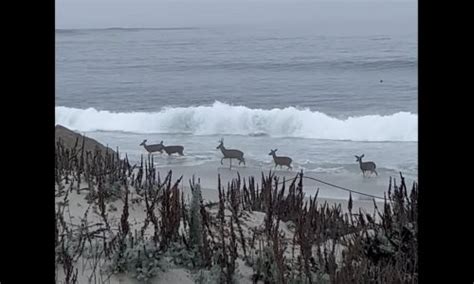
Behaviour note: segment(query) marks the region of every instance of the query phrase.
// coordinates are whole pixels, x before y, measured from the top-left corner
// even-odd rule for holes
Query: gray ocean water
[[[117,146],[133,160],[138,160],[145,150],[138,145],[145,138],[149,143],[182,144],[185,148],[185,156],[171,159],[164,156],[157,158],[158,165],[198,166],[219,161],[222,155],[216,149],[217,141],[223,137],[227,148],[238,148],[245,152],[248,165],[265,169],[272,167],[272,158],[267,154],[272,149],[278,148],[277,154],[291,156],[294,161],[294,170],[302,169],[315,174],[347,174],[362,180],[354,155],[365,154],[365,159],[376,162],[380,179],[398,175],[400,171],[411,179],[417,179],[418,160],[417,71],[417,35],[413,32],[389,34],[340,35],[322,34],[309,28],[269,27],[265,28],[227,27],[200,27],[140,29],[115,28],[107,29],[56,29],[56,122],[79,131],[110,145]]]

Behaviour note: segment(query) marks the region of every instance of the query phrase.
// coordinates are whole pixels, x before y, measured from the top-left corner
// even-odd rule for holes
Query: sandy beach
[[[78,270],[78,283],[89,283],[96,281],[100,283],[143,283],[130,274],[122,273],[111,274],[106,270],[107,262],[103,259],[98,260],[97,269],[91,264],[91,260],[86,257],[80,257],[75,266]],[[68,202],[67,213],[65,218],[70,226],[80,227],[84,216],[88,215],[87,220],[88,224],[98,224],[102,222],[97,206],[88,202],[87,198],[88,190],[81,191],[73,190],[68,193]],[[192,275],[191,271],[185,268],[170,264],[169,260],[160,264],[163,269],[157,276],[147,283],[161,284],[178,283],[196,283],[196,276]],[[130,216],[128,218],[132,231],[140,230],[147,216],[146,209],[143,203],[134,203],[133,200],[139,196],[132,190],[130,198],[132,202],[129,209]],[[174,172],[172,183],[178,178],[178,173],[183,175],[183,180],[179,186],[185,197],[186,203],[190,203],[192,196],[187,177],[192,178],[192,172],[196,174],[196,182],[199,177],[192,169],[174,168],[168,168]],[[205,179],[199,178],[201,183],[210,186],[201,188],[204,204],[211,202],[218,202],[217,177]],[[246,212],[243,223],[247,229],[244,233],[250,238],[250,228],[260,229],[264,227],[265,213],[261,212]],[[107,203],[107,215],[111,226],[119,226],[124,203],[121,199]],[[238,283],[248,284],[253,283],[252,278],[253,270],[240,259],[237,259],[238,266],[236,272]],[[373,214],[374,210],[374,202],[366,200],[353,200],[353,213],[359,212]],[[344,213],[348,213],[348,200],[325,198],[318,197],[317,201],[320,207],[326,203],[331,207],[340,206]],[[226,183],[237,176],[237,171],[233,172],[227,169],[219,169],[218,173],[221,174],[223,188],[227,187]],[[280,222],[280,227],[288,242],[292,240],[294,231],[284,222]],[[249,169],[240,172],[242,177],[257,176]],[[65,279],[63,269],[57,269],[57,279]],[[295,173],[288,172],[280,177],[294,178]],[[61,204],[65,197],[56,197],[56,203]],[[147,235],[152,235],[153,231],[151,225],[146,231]],[[212,215],[217,214],[217,210],[215,207],[209,211]],[[87,188],[87,184],[83,183],[79,188]],[[383,208],[383,203],[377,202],[380,208]],[[226,214],[230,219],[231,214],[226,210]],[[261,183],[258,175],[256,182]],[[338,245],[338,255],[341,249]],[[165,175],[165,171],[159,173]],[[96,213],[85,213],[89,211]]]
[[[108,173],[99,183],[102,170],[95,167],[115,168],[127,164],[116,159],[110,164],[96,163],[92,156],[86,157],[84,169],[79,160],[79,151],[69,152],[58,146],[59,168],[55,187],[57,214],[62,214],[60,225],[71,236],[62,240],[70,249],[74,248],[76,258],[72,267],[76,270],[78,283],[143,283],[135,273],[113,272],[114,262],[98,255],[94,250],[100,242],[100,238],[82,248],[83,252],[77,255],[77,241],[80,245],[84,229],[87,235],[95,230],[108,231],[109,237],[101,236],[113,245],[115,236],[120,236],[126,218],[130,234],[125,238],[137,239],[137,232],[143,232],[142,241],[149,244],[152,237],[158,229],[144,223],[149,222],[150,212],[144,197],[144,185],[150,182],[156,187],[158,175],[162,183],[171,171],[171,185],[181,178],[174,194],[159,189],[160,194],[168,194],[168,198],[178,195],[179,202],[184,202],[178,212],[184,219],[178,222],[177,234],[184,238],[191,236],[191,228],[184,222],[193,202],[192,181],[200,187],[202,200],[213,227],[214,234],[218,235],[222,226],[228,235],[232,221],[218,221],[221,212],[225,219],[240,219],[241,244],[255,239],[255,232],[264,232],[268,226],[266,209],[249,210],[242,198],[237,205],[240,217],[236,217],[230,197],[232,191],[242,195],[244,185],[250,186],[249,179],[254,177],[255,189],[262,194],[263,178],[273,177],[278,179],[278,191],[282,188],[285,179],[285,190],[283,198],[273,205],[261,195],[258,199],[274,210],[286,205],[286,210],[300,210],[298,214],[311,214],[302,207],[318,194],[313,218],[321,218],[315,226],[306,228],[327,236],[325,240],[311,246],[313,256],[318,254],[317,248],[331,249],[337,265],[342,264],[342,252],[345,248],[344,241],[338,240],[338,226],[356,226],[345,232],[348,237],[360,221],[349,221],[350,213],[368,215],[378,223],[381,217],[375,212],[375,205],[381,213],[384,208],[383,199],[374,199],[369,196],[383,197],[388,188],[390,176],[382,170],[378,176],[364,177],[360,172],[318,172],[276,168],[269,166],[239,165],[234,161],[231,169],[227,160],[222,164],[215,160],[195,165],[186,165],[182,162],[187,157],[153,154],[153,165],[156,174],[155,179],[147,176],[140,180],[138,191],[134,182],[141,169],[145,171],[152,160],[145,159],[144,164],[131,162],[128,175],[122,170]],[[161,251],[154,265],[155,269],[147,283],[200,283],[197,279],[211,279],[216,276],[216,264],[208,269],[198,270],[179,264],[187,258],[173,256],[173,249]],[[278,221],[281,245],[292,247],[292,252],[288,249],[283,253],[286,259],[295,259],[293,253],[300,254],[301,247],[294,244],[298,226],[298,215],[292,219]],[[232,276],[239,283],[252,283],[256,268],[249,263],[249,257],[235,257],[236,266]],[[301,203],[285,200],[292,182],[298,183],[302,172],[303,182]],[[226,193],[224,210],[219,213],[219,177],[222,190],[227,192],[231,187],[231,183],[239,178],[241,186]],[[66,136],[60,127],[56,135],[69,144],[78,136],[68,131]],[[108,182],[115,179],[115,174],[125,179],[129,192],[127,203],[124,198],[125,190],[124,183]],[[162,199],[154,211],[160,223],[166,221],[163,217]],[[59,280],[66,279],[65,270],[58,266],[57,275]],[[363,194],[351,192],[353,210],[349,212],[349,188]],[[104,147],[97,141],[89,140],[89,147]],[[245,255],[243,245],[236,245],[237,254]],[[99,199],[99,192],[113,194],[106,199]],[[319,226],[328,226],[323,232],[317,231]],[[141,257],[135,255],[128,260],[133,262]],[[110,162],[110,152],[102,158]],[[80,184],[77,175],[78,171],[82,172]],[[130,245],[132,250],[143,249]],[[257,253],[262,250],[252,246]],[[127,154],[120,152],[121,159]],[[212,243],[219,240],[212,237]],[[276,222],[273,215],[271,223]],[[338,243],[333,246],[333,239]]]

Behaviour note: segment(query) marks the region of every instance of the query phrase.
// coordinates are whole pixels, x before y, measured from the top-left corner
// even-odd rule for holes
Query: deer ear
[[[275,149],[275,152],[279,150],[277,149]]]
[[[361,157],[362,158],[366,155],[364,154],[362,154]]]

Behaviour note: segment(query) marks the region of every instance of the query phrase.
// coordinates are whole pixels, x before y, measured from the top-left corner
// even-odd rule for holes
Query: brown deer
[[[224,146],[224,141],[222,138],[219,142],[219,144],[216,148],[216,149],[220,149],[222,153],[224,156],[221,160],[221,165],[223,165],[223,160],[226,159],[230,159],[230,170],[232,166],[232,159],[236,159],[239,160],[239,166],[242,162],[245,165],[244,153],[242,151],[234,149],[226,149]]]
[[[169,156],[174,153],[178,153],[181,156],[185,155],[183,153],[184,147],[180,145],[166,146],[163,145],[163,141],[161,141],[159,145],[162,147],[160,151],[161,154],[163,150],[169,155]]]
[[[147,140],[146,139],[141,143],[139,145],[144,147],[149,154],[151,154],[155,152],[161,152],[162,150],[162,145],[158,144],[148,145],[146,144]]]
[[[291,165],[292,161],[292,159],[288,157],[282,156],[276,156],[276,151],[279,149],[275,149],[270,151],[269,155],[273,156],[273,157],[275,164],[275,168],[280,165],[280,169],[282,166],[286,166],[289,168],[287,169],[292,169]]]
[[[362,158],[364,157],[364,154],[363,154],[360,156],[355,155],[356,159],[356,162],[359,162],[360,168],[362,170],[363,174],[364,177],[365,175],[365,173],[368,172],[374,173],[377,175],[378,175],[377,171],[374,169],[376,169],[376,165],[375,163],[371,161],[367,162],[362,162]]]

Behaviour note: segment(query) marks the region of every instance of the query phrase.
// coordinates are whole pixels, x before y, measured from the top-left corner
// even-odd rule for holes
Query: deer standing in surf
[[[370,161],[366,162],[362,162],[362,158],[364,157],[364,154],[363,154],[360,156],[355,155],[356,159],[356,162],[359,162],[360,168],[362,170],[363,176],[367,176],[365,174],[366,172],[375,173],[378,177],[378,174],[376,170],[376,165],[374,162]]]
[[[276,156],[276,151],[279,149],[272,150],[272,148],[269,154],[269,155],[273,156],[273,159],[275,163],[275,168],[280,165],[280,169],[283,165],[284,166],[288,167],[288,169],[292,169],[291,165],[292,161],[292,159],[288,157],[284,156]]]
[[[162,147],[160,151],[161,154],[163,150],[170,156],[174,153],[176,153],[181,156],[185,155],[183,153],[184,147],[180,145],[165,146],[163,143],[163,141],[161,141],[159,145]]]
[[[172,153],[177,153],[182,156],[184,155],[183,153],[184,147],[179,145],[167,146],[163,145],[163,141],[162,141],[158,144],[146,145],[147,140],[146,139],[139,145],[144,147],[148,152],[150,154],[157,152],[163,153],[164,150],[168,155],[174,154]]]
[[[223,160],[226,159],[230,159],[230,170],[232,166],[232,159],[236,159],[239,160],[239,166],[242,162],[245,165],[244,153],[242,151],[234,149],[226,149],[224,146],[224,141],[222,138],[219,142],[219,144],[216,148],[216,149],[220,149],[222,153],[224,156],[221,160],[221,165],[223,165]]]
[[[149,155],[154,153],[157,152],[161,152],[162,150],[162,145],[158,144],[146,145],[147,140],[146,138],[143,142],[138,145],[143,146],[148,153]]]

